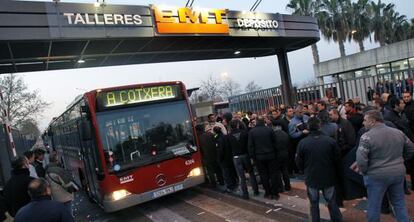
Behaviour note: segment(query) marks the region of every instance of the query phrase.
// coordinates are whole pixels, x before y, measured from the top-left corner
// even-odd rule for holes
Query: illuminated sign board
[[[279,26],[279,24],[277,20],[263,19],[253,19],[245,18],[243,19],[239,18],[238,17],[237,22],[238,27],[243,28],[263,29],[277,29]]]
[[[229,27],[227,23],[226,16],[226,10],[222,9],[206,10],[196,10],[189,8],[161,8],[156,6],[152,6],[154,13],[157,29],[158,33],[163,34],[229,34]]]
[[[140,15],[136,14],[98,14],[78,13],[63,13],[63,15],[66,19],[69,25],[137,25],[142,25],[143,21]]]
[[[165,85],[163,86],[139,87],[130,89],[110,91],[106,91],[98,92],[97,96],[97,100],[98,108],[108,108],[147,102],[158,101],[172,99],[178,99],[182,97],[180,91],[180,85]]]

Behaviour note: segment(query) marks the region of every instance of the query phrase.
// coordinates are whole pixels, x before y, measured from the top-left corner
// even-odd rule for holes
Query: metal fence
[[[282,104],[282,92],[280,87],[275,87],[273,88],[265,89],[253,92],[243,94],[235,96],[229,97],[229,107],[232,112],[237,111],[253,111],[257,113],[262,114],[266,112],[271,106],[277,106]]]
[[[3,124],[0,123],[0,180],[0,188],[1,190],[5,183],[10,177],[11,167],[11,163],[13,156],[7,134]],[[15,144],[17,155],[19,156],[23,155],[24,152],[28,150],[33,146],[35,141],[33,140],[26,139],[26,137],[20,133],[16,128],[12,130],[13,139]]]
[[[324,97],[331,98],[341,98],[345,100],[351,99],[359,97],[362,103],[368,104],[368,87],[381,94],[385,92],[401,97],[404,91],[408,91],[413,92],[413,86],[414,70],[409,69],[403,71],[383,74],[374,76],[365,76],[345,79],[337,78],[336,82],[327,84],[301,88],[295,88],[294,92],[291,96],[295,96],[296,101],[301,101],[305,104],[317,102]],[[229,107],[232,112],[241,111],[251,111],[259,114],[263,114],[271,107],[283,104],[281,86],[277,87],[266,89],[230,97],[229,100]]]

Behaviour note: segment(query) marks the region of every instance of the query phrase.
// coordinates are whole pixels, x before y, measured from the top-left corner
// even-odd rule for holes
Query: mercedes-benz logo
[[[165,185],[167,181],[166,182],[166,178],[164,174],[161,173],[159,174],[155,177],[158,187],[159,185],[160,187]]]

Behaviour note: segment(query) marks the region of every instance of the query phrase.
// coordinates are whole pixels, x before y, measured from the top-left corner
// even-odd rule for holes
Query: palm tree
[[[347,9],[346,5],[350,4],[348,0],[322,0],[322,4],[321,6],[322,10],[318,13],[320,24],[321,31],[324,37],[328,40],[332,40],[338,43],[341,57],[346,56],[344,43],[350,31],[350,27],[349,23],[348,14],[346,10]]]
[[[374,41],[379,42],[380,46],[385,46],[392,30],[393,17],[395,13],[394,9],[395,5],[391,3],[387,4],[387,5],[381,2],[381,0],[377,0],[379,1],[377,3],[373,2],[371,2],[370,9],[372,13],[371,21],[372,23],[371,30],[374,34]]]
[[[348,2],[347,8],[347,12],[349,19],[349,25],[350,29],[348,35],[348,39],[356,41],[358,44],[361,52],[365,50],[363,41],[371,36],[371,11],[369,6],[370,0],[359,0],[356,2]]]
[[[319,11],[320,1],[321,0],[290,0],[290,1],[286,7],[288,10],[292,12],[292,14],[296,15],[309,16],[316,16]],[[317,65],[320,61],[318,49],[316,43],[311,45],[312,52],[315,65],[316,63]]]
[[[389,7],[384,8],[384,17],[385,35],[386,43],[389,44],[393,43],[407,39],[407,34],[405,29],[404,28],[404,24],[407,23],[405,15],[401,15],[397,12],[394,9],[394,5],[390,3]]]
[[[409,23],[409,27],[406,29],[408,29],[407,32],[408,33],[407,38],[414,38],[414,17],[413,20],[412,18],[410,22],[412,23]]]

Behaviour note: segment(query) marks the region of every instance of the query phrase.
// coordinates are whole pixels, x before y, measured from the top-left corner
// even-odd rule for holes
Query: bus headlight
[[[111,195],[111,199],[115,201],[119,200],[126,197],[127,196],[131,194],[131,193],[124,189],[120,190],[118,190],[113,192]]]
[[[187,177],[191,177],[200,176],[202,173],[200,168],[198,167],[193,169],[192,169],[188,175]]]

